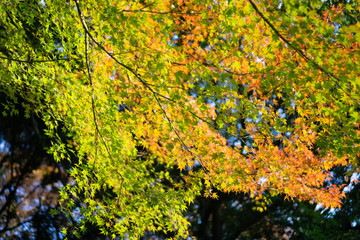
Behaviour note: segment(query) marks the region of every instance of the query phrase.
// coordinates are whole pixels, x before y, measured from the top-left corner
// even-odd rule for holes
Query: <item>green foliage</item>
[[[326,207],[339,207],[343,196],[341,184],[327,186],[323,183],[331,177],[330,169],[339,165],[357,164],[360,150],[359,77],[358,4],[320,1],[199,1],[117,1],[7,0],[0,8],[0,84],[15,104],[19,95],[32,105],[24,105],[28,118],[31,111],[41,116],[47,127],[46,134],[54,140],[49,150],[57,162],[69,162],[73,165],[69,173],[72,179],[60,192],[61,211],[71,219],[76,219],[69,230],[74,235],[79,237],[86,231],[88,223],[96,225],[104,235],[136,239],[147,231],[165,233],[170,238],[187,237],[189,224],[183,213],[189,204],[201,195],[216,198],[221,193],[246,193],[256,200],[255,208],[263,210],[268,203],[266,193],[322,203]],[[4,116],[19,114],[16,109],[5,103]],[[63,134],[68,134],[72,141],[64,141]]]

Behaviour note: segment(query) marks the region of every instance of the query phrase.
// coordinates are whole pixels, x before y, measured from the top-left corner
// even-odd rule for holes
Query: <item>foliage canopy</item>
[[[73,218],[76,203],[80,203],[80,224],[72,229],[77,234],[85,230],[87,220],[99,226],[104,234],[134,238],[148,231],[172,232],[177,236],[187,236],[187,220],[182,214],[188,205],[200,194],[216,198],[216,189],[223,192],[248,193],[255,199],[264,199],[265,193],[321,203],[326,207],[340,207],[343,187],[329,183],[332,168],[339,165],[350,166],[355,171],[360,151],[360,89],[359,52],[360,32],[358,20],[359,4],[355,2],[293,1],[235,1],[171,0],[167,1],[57,0],[7,0],[0,7],[0,84],[16,102],[17,93],[35,105],[23,107],[36,111],[45,121],[48,135],[55,140],[49,150],[58,161],[66,161],[74,153],[79,160],[70,171],[73,180],[61,192],[62,210]],[[63,131],[71,136],[71,141],[64,142],[58,135],[59,122],[63,123]],[[2,114],[17,114],[9,103]]]

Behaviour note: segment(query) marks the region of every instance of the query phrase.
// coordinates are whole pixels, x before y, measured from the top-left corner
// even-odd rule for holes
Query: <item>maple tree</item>
[[[73,0],[20,1],[7,0],[0,6],[1,85],[13,99],[19,94],[37,107],[23,106],[40,115],[47,125],[47,135],[56,138],[59,122],[64,124],[63,130],[73,138],[65,143],[59,136],[49,149],[57,161],[71,161],[70,156],[75,153],[79,160],[69,172],[73,179],[61,192],[62,211],[72,218],[74,208],[80,210],[79,225],[74,228],[75,235],[83,232],[88,221],[99,226],[104,234],[134,238],[148,231],[174,232],[174,237],[187,236],[188,221],[182,214],[188,204],[200,195],[217,198],[216,190],[227,193],[247,193],[256,200],[264,201],[264,193],[317,202],[326,207],[340,207],[340,201],[344,194],[341,185],[327,184],[331,178],[330,169],[339,165],[352,166],[355,172],[359,156],[360,119],[359,72],[359,23],[348,19],[360,10],[357,2],[324,5],[323,1],[209,1],[189,0],[149,1]],[[9,107],[3,114],[12,114],[16,110]]]

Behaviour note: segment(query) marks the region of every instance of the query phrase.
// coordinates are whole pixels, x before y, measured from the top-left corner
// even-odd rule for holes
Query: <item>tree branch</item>
[[[305,61],[311,64],[316,68],[325,74],[331,79],[332,79],[339,88],[354,102],[358,105],[360,106],[360,102],[355,99],[346,91],[341,87],[340,82],[341,82],[340,78],[335,75],[331,73],[321,66],[313,59],[306,54],[307,53],[303,51],[294,46],[290,41],[286,39],[264,15],[257,7],[255,3],[251,0],[249,0],[250,3],[254,9],[267,24],[275,33],[278,37],[290,47],[296,51]]]
[[[0,56],[0,60],[1,59],[12,61],[23,63],[41,63],[50,62],[65,61],[69,61],[69,59],[63,59],[47,60],[27,60],[17,59],[6,57]]]

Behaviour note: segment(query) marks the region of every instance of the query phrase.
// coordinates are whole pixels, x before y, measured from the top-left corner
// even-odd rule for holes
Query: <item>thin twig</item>
[[[46,60],[25,60],[12,58],[0,56],[0,60],[1,59],[12,61],[24,63],[41,63],[50,62],[65,61],[69,61],[69,59],[62,59]]]
[[[140,9],[138,10],[122,10],[122,12],[138,12],[147,13],[163,15],[167,14],[171,14],[188,15],[198,15],[201,13],[194,12],[190,13],[186,12],[178,12],[174,11],[162,12],[146,10],[142,10]]]
[[[77,6],[79,16],[83,25],[83,27],[85,31],[85,52],[86,64],[88,76],[90,82],[92,94],[91,97],[92,104],[92,108],[94,123],[96,128],[95,135],[95,144],[97,144],[97,134],[99,135],[105,147],[108,154],[112,161],[114,161],[110,150],[104,138],[101,133],[96,116],[96,108],[95,103],[94,88],[90,70],[89,61],[87,51],[87,41],[88,43],[87,36],[88,36],[96,43],[91,35],[88,30],[88,28],[85,22],[81,11],[79,7],[79,3],[78,0],[75,1],[75,2]],[[94,168],[95,166],[95,161],[93,166]],[[96,151],[95,155],[96,153],[97,155],[97,149]],[[123,178],[123,176],[120,177]]]
[[[156,94],[156,92],[152,91],[153,94],[165,117],[169,123],[171,127],[175,133],[177,137],[181,143],[190,154],[197,159],[206,173],[209,173],[209,171],[204,165],[202,161],[199,156],[192,152],[190,149],[180,136],[178,131],[177,130],[173,125],[165,110],[162,106]]]
[[[89,44],[88,43],[87,35],[85,32],[85,56],[87,73],[91,88],[91,101],[92,109],[93,119],[95,126],[95,154],[93,168],[94,170],[96,163],[97,159],[98,147],[98,134],[100,134],[100,131],[98,125],[96,114],[95,98],[93,81],[92,80],[92,76],[90,70],[89,58],[88,53],[88,48]]]

